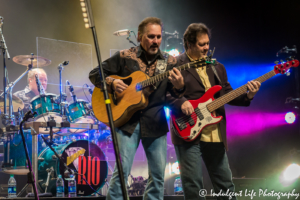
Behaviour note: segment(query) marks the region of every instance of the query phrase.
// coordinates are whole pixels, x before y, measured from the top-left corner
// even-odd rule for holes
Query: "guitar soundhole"
[[[128,86],[131,85],[132,81],[132,78],[130,77],[126,79],[122,79],[124,83],[128,85]]]

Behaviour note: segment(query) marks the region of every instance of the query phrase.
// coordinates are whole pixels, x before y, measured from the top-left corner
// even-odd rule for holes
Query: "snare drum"
[[[66,115],[67,115],[70,122],[77,123],[85,123],[94,124],[95,122],[95,118],[91,116],[91,112],[92,110],[89,103],[86,101],[79,99],[81,100],[77,100],[77,102],[74,102],[69,105],[66,110]],[[86,129],[69,129],[70,132],[75,133],[79,133],[87,131]]]
[[[104,154],[100,148],[95,144],[86,140],[77,140],[79,141],[72,142],[68,144],[64,144],[54,147],[57,153],[62,156],[63,161],[67,164],[70,169],[77,169],[79,174],[83,174],[85,178],[96,191],[99,191],[105,183],[107,177],[108,169],[108,165]],[[65,181],[64,186],[68,185],[68,183],[64,176],[66,170],[62,164],[59,161],[54,154],[49,148],[45,148],[39,155],[38,160],[38,174],[39,180],[38,184],[42,192],[46,191],[45,184],[49,178],[49,184],[47,191],[51,192],[54,196],[56,193],[56,180],[59,174],[61,174]],[[85,182],[81,176],[76,175],[77,192],[77,196],[90,196],[95,192]],[[65,187],[65,192],[67,192],[67,187]]]
[[[35,117],[34,121],[41,122],[47,122],[52,118],[57,122],[55,123],[60,123],[62,122],[62,118],[60,114],[60,105],[54,101],[57,97],[57,95],[50,93],[48,93],[44,95],[39,95],[33,98],[30,103],[31,103],[32,110],[33,112],[37,112],[37,114]],[[49,134],[50,130],[50,128],[41,128],[40,127],[39,132],[45,134]],[[59,129],[57,128],[53,128],[53,132],[55,133],[59,131]]]

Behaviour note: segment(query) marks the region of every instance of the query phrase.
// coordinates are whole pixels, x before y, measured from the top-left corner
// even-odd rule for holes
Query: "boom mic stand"
[[[92,29],[95,46],[97,56],[98,64],[99,74],[101,78],[102,88],[104,96],[106,107],[107,112],[109,121],[109,125],[111,129],[111,133],[113,141],[115,154],[117,165],[119,176],[119,180],[120,180],[123,197],[124,200],[128,200],[128,196],[126,190],[126,185],[124,180],[124,176],[123,169],[120,159],[120,155],[119,148],[117,140],[116,133],[113,121],[112,113],[111,108],[111,103],[108,95],[106,81],[105,83],[105,78],[101,59],[100,50],[97,37],[96,29],[94,23],[91,6],[90,0],[84,0],[84,4],[81,4],[83,12],[87,11],[86,12],[88,18],[84,19],[88,19],[89,23],[87,24],[86,22],[86,28],[90,28]]]

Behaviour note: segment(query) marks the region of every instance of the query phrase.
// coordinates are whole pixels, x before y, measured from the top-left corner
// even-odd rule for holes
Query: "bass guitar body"
[[[220,116],[216,117],[207,109],[207,104],[211,103],[214,99],[214,95],[219,91],[223,88],[222,87],[217,85],[212,87],[200,98],[196,100],[189,100],[194,109],[194,112],[189,116],[182,114],[180,116],[176,116],[171,113],[171,117],[173,125],[176,130],[177,135],[183,139],[188,142],[190,142],[197,138],[205,127],[210,125],[219,123],[222,119],[224,117]]]
[[[135,71],[130,76],[124,77],[113,75],[109,76],[115,79],[121,79],[124,83],[128,85],[128,88],[121,93],[117,93],[111,94],[109,92],[109,97],[111,104],[112,114],[115,127],[119,127],[125,124],[132,116],[136,111],[146,108],[148,104],[148,92],[147,88],[143,90],[137,90],[137,83],[141,82],[150,78],[144,73],[140,71]],[[109,123],[103,91],[99,88],[95,87],[92,97],[92,103],[93,111],[97,119],[102,122],[108,125]]]

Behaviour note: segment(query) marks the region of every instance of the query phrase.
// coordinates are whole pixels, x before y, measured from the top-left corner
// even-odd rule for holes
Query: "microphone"
[[[129,35],[131,31],[128,29],[122,29],[124,30],[115,31],[113,34],[113,35],[120,36],[125,36]]]
[[[35,75],[38,92],[41,94],[39,95],[44,95],[45,93],[44,89],[39,79],[38,74]]]
[[[92,96],[93,92],[93,91],[87,83],[86,85],[87,87],[91,96]]]
[[[65,66],[69,64],[69,61],[65,61],[59,64],[60,67],[60,65]]]
[[[295,44],[293,47],[293,48],[290,49],[286,46],[279,50],[276,54],[277,58],[279,54],[286,53],[286,54],[294,52],[297,53],[297,48]]]
[[[38,74],[35,75],[37,87],[39,93],[41,93],[40,86],[39,77],[38,79]]]
[[[69,87],[69,89],[72,99],[73,97],[73,102],[77,102],[77,98],[74,92],[74,88],[73,87],[67,79],[66,82]]]

